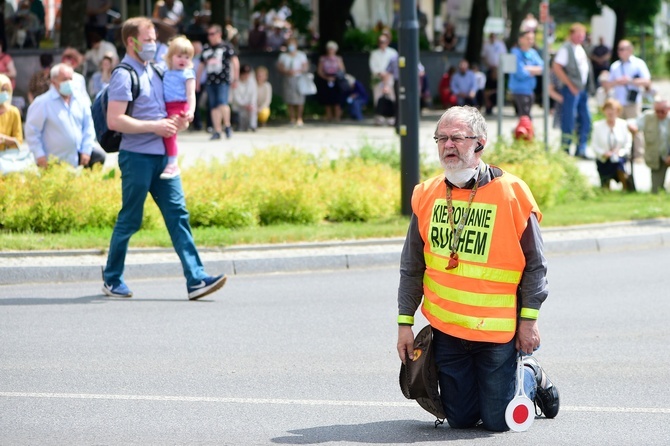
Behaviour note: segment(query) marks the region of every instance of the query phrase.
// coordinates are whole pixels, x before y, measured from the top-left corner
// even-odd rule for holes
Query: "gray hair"
[[[456,121],[466,124],[476,137],[487,140],[487,125],[485,119],[477,108],[470,106],[453,106],[444,112],[436,124],[436,134],[439,127],[443,122],[450,123]]]
[[[73,71],[73,70],[69,65],[62,63],[60,63],[53,66],[50,71],[50,78],[51,80],[55,80],[59,75],[61,71],[61,70],[66,69]]]

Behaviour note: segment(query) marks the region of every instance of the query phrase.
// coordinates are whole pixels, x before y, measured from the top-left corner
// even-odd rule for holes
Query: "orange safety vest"
[[[530,190],[523,181],[507,172],[478,189],[461,235],[457,249],[459,262],[455,269],[447,269],[452,233],[448,217],[444,176],[436,177],[416,186],[412,198],[412,210],[418,218],[419,229],[423,240],[426,269],[423,282],[424,296],[422,311],[432,326],[445,333],[465,340],[501,343],[509,342],[515,334],[517,317],[517,289],[526,263],[520,244],[520,240],[532,211],[536,214],[539,222],[542,216]],[[470,190],[453,188],[452,193],[455,227],[466,208]]]

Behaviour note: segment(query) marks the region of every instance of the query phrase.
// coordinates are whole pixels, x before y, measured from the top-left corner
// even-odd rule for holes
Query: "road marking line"
[[[103,394],[57,393],[11,392],[0,392],[0,397],[19,398],[50,398],[83,399],[127,400],[150,401],[202,402],[245,404],[303,405],[314,406],[345,406],[368,407],[416,407],[416,402],[357,401],[280,399],[258,398],[209,397],[169,396],[145,395]],[[670,408],[651,408],[572,406],[561,406],[560,411],[578,412],[628,413],[670,414]]]

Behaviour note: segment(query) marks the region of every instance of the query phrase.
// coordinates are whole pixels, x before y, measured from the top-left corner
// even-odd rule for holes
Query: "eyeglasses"
[[[211,35],[215,35],[220,34],[216,31],[212,31],[214,32],[209,32],[206,34]]]
[[[459,145],[463,143],[467,139],[477,139],[477,136],[466,136],[456,134],[458,135],[446,135],[434,136],[434,139],[437,144],[443,146],[451,139],[451,140],[455,145]]]
[[[632,48],[627,46],[625,47],[618,47],[618,51],[624,51],[632,49]]]

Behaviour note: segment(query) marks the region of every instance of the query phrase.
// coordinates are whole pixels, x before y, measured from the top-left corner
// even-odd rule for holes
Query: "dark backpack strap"
[[[154,62],[149,62],[149,64],[159,77],[162,81],[164,77],[165,69],[164,67]]]
[[[139,77],[137,73],[132,66],[126,63],[122,62],[115,67],[113,71],[120,69],[124,69],[129,72],[131,80],[131,90],[132,100],[128,102],[127,108],[125,114],[130,116],[132,114],[133,104],[135,100],[139,97],[140,91]]]

